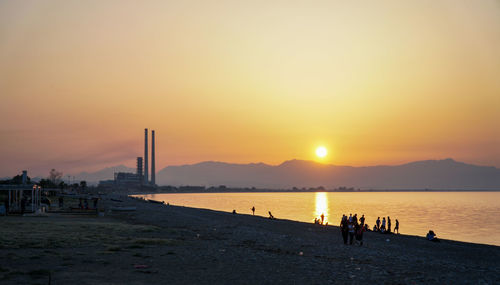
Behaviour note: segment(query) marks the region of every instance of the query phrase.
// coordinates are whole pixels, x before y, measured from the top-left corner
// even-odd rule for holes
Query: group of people
[[[347,245],[349,239],[349,244],[352,245],[355,237],[356,242],[361,246],[363,245],[363,234],[366,230],[367,226],[365,223],[365,219],[364,215],[358,219],[357,214],[354,214],[354,217],[351,213],[348,218],[344,213],[341,220],[340,227],[344,243]]]
[[[358,219],[357,214],[346,216],[344,213],[341,220],[340,227],[344,243],[353,245],[354,241],[361,246],[363,245],[363,233],[366,231],[370,231],[369,225],[365,223],[365,216],[363,215]],[[391,233],[392,227],[391,220],[388,215],[387,220],[383,216],[382,222],[378,216],[376,223],[373,228],[373,232],[387,233]],[[396,218],[395,223],[394,232],[397,232],[399,235],[399,222]],[[323,218],[322,216],[321,223],[322,223]]]
[[[386,233],[391,233],[392,231],[392,225],[391,220],[389,216],[387,216],[387,222],[385,217],[384,216],[381,222],[380,217],[377,218],[376,223],[373,228],[374,233],[375,232]],[[395,221],[394,233],[398,233],[399,235],[399,222],[397,218]]]
[[[323,213],[322,213],[320,217],[321,218],[315,218],[314,223],[315,224],[323,225],[324,223],[324,219],[325,217]],[[328,223],[328,222],[326,222],[325,224],[327,227]]]
[[[78,207],[81,209],[85,209],[87,210],[91,208],[89,208],[88,199],[79,198],[79,203]],[[98,202],[99,198],[94,198],[96,197],[92,198],[93,204],[93,208],[96,209],[97,209]],[[62,205],[62,201],[61,200],[59,201],[60,205]]]

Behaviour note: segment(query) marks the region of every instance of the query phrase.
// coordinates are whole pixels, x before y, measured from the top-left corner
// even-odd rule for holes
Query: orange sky
[[[170,165],[212,160],[242,163],[261,162],[276,164],[289,159],[314,159],[314,148],[323,143],[330,151],[324,162],[345,165],[395,164],[424,159],[452,158],[466,162],[500,167],[500,3],[496,1],[313,1],[164,1],[48,1],[0,1],[0,177],[13,175],[26,168],[33,175],[47,175],[52,166],[69,174],[123,163],[133,168],[136,156],[143,156],[143,128],[148,127],[157,131],[157,170]]]

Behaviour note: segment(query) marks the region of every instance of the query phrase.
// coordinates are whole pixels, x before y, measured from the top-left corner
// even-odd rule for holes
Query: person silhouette
[[[397,232],[399,235],[399,222],[397,218],[395,221],[396,222],[394,230],[395,234]]]
[[[353,243],[355,232],[355,230],[354,223],[350,222],[349,221],[348,226],[349,240],[349,244],[352,245]]]
[[[26,198],[23,196],[21,200],[21,215],[25,215],[24,214],[26,207]]]
[[[426,234],[426,239],[430,241],[436,242],[440,242],[441,241],[437,238],[435,233],[431,230],[430,229],[427,235]]]
[[[344,244],[347,245],[348,235],[348,225],[347,218],[344,214],[343,216],[340,225],[341,232]]]
[[[321,224],[325,223],[324,222],[324,214],[322,213],[320,217],[321,217]]]
[[[269,215],[269,219],[275,219],[275,218],[270,211],[268,211]]]
[[[255,213],[255,207],[253,206],[251,209],[252,211],[253,216]]]
[[[382,233],[385,233],[386,231],[386,221],[385,217],[383,217],[382,224],[380,229]]]
[[[380,222],[380,217],[378,217],[376,221],[376,227],[377,231],[380,231],[380,226],[381,220]]]
[[[361,226],[364,226],[365,220],[364,213],[360,219],[360,222]]]
[[[389,216],[388,215],[387,220],[388,230],[387,230],[390,234],[391,230],[391,220]]]

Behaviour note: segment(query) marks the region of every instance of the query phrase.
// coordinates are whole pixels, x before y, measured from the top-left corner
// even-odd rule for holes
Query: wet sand
[[[430,242],[421,237],[372,233],[365,233],[363,246],[344,246],[338,227],[317,225],[285,220],[270,220],[263,217],[149,203],[135,199],[115,196],[124,202],[118,202],[105,198],[101,204],[105,210],[104,217],[77,215],[50,214],[46,217],[0,217],[0,284],[48,284],[49,279],[52,284],[143,284],[147,283],[192,284],[367,284],[375,283],[424,284],[460,283],[465,284],[500,284],[500,247],[443,240],[439,243]],[[138,210],[131,212],[108,212],[114,206],[135,206]]]

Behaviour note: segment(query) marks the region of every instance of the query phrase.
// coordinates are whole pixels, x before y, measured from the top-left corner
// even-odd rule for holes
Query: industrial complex
[[[137,157],[136,162],[136,173],[122,172],[115,172],[113,180],[105,180],[99,182],[99,187],[104,188],[139,188],[148,187],[146,188],[156,187],[155,166],[155,132],[153,129],[151,132],[151,167],[149,172],[148,131],[147,127],[144,131],[144,157]]]

